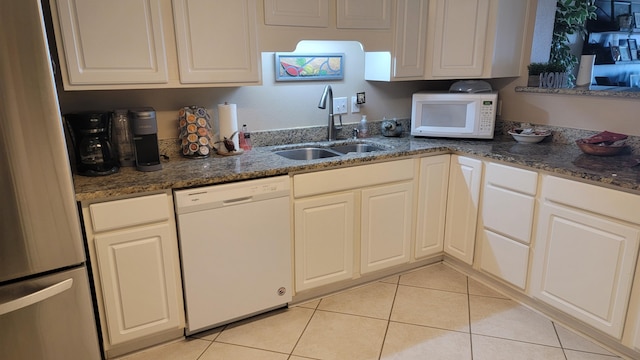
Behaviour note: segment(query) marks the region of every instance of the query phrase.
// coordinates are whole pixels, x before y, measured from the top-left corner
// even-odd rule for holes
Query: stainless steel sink
[[[333,150],[344,154],[352,152],[363,152],[380,151],[385,149],[379,146],[374,145],[365,143],[356,143],[352,144],[336,145],[328,147]]]
[[[309,147],[307,148],[298,148],[294,149],[284,150],[275,151],[275,153],[286,158],[296,160],[310,160],[324,158],[339,156],[344,154],[328,149],[324,148],[317,148]]]

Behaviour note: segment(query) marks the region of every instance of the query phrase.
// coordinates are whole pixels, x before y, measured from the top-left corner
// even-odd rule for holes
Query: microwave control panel
[[[483,100],[480,110],[480,116],[479,129],[478,129],[481,134],[485,134],[492,133],[494,129],[495,109],[496,107],[494,101],[490,100]]]

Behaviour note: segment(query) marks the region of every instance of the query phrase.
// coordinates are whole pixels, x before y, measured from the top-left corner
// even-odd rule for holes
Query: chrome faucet
[[[335,114],[333,114],[333,94],[332,89],[330,85],[326,85],[318,105],[318,108],[323,109],[327,109],[327,98],[330,100],[328,105],[329,109],[328,122],[328,135],[327,137],[329,141],[336,140],[336,135],[338,130],[342,129],[342,119],[341,114],[337,114],[339,118],[340,126],[336,126],[334,118]]]

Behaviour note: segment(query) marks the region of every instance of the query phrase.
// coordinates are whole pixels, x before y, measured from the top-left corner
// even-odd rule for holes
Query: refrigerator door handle
[[[68,279],[43,289],[34,292],[25,296],[21,296],[3,303],[0,303],[0,316],[23,308],[36,303],[41,302],[65,291],[71,288],[73,284],[73,278]]]

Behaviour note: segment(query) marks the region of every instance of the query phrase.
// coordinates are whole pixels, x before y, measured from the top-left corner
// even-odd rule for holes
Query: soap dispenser
[[[368,136],[368,126],[367,122],[366,115],[362,115],[362,118],[358,126],[358,137],[360,138],[364,138]]]

